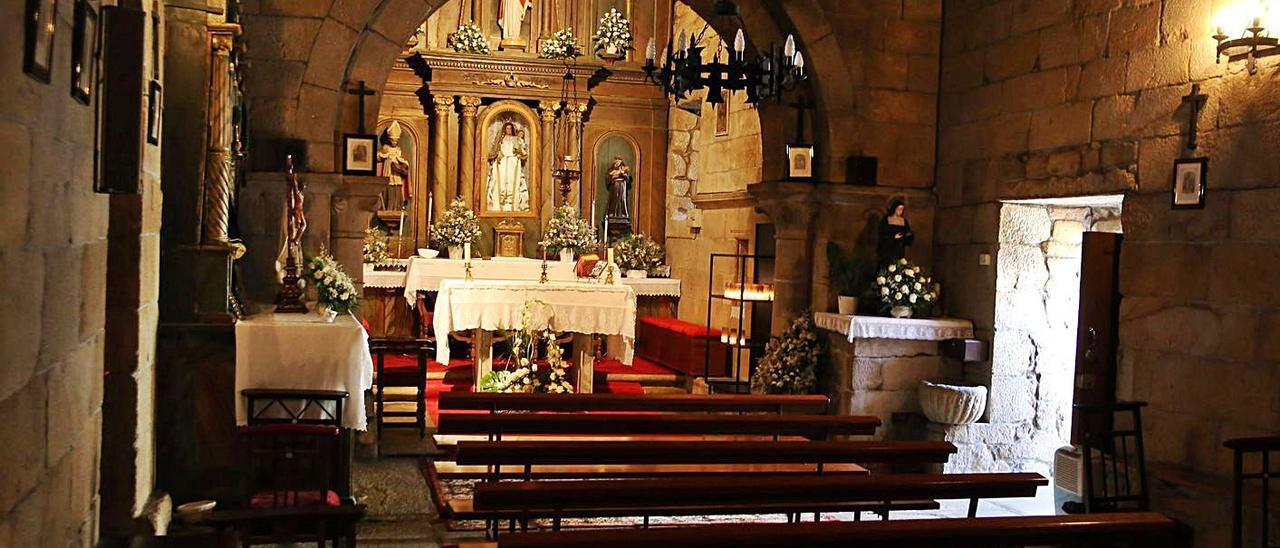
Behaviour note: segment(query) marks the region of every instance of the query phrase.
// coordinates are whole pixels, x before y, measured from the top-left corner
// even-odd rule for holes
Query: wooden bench
[[[612,413],[590,414],[565,413],[547,414],[482,414],[442,413],[439,417],[437,435],[485,435],[500,438],[505,434],[548,435],[725,435],[752,436],[798,436],[819,441],[835,435],[872,435],[882,422],[876,417],[862,416],[792,415],[728,415],[699,413],[687,414],[620,414]]]
[[[535,465],[668,465],[693,464],[816,464],[819,471],[825,463],[945,463],[956,450],[955,446],[945,441],[658,441],[651,442],[621,441],[580,442],[574,441],[535,441],[471,442],[465,441],[458,444],[455,459],[458,465],[479,465],[497,468],[504,465],[524,466],[526,470]]]
[[[704,395],[682,394],[641,395],[625,394],[525,394],[446,392],[440,394],[440,411],[466,410],[501,411],[581,412],[673,412],[811,414],[826,414],[830,400],[824,395]]]
[[[703,515],[778,512],[837,512],[850,503],[881,503],[892,501],[947,499],[968,499],[970,517],[975,517],[978,500],[986,498],[1034,497],[1038,488],[1049,484],[1045,477],[1032,473],[997,473],[993,474],[919,474],[852,476],[803,476],[759,474],[750,478],[718,477],[682,479],[544,481],[485,483],[476,485],[472,506],[476,511],[491,512],[509,518],[522,518],[525,512],[537,511],[552,514],[554,529],[565,511],[577,516],[622,515],[642,516],[663,515],[675,509],[695,509],[688,512]]]
[[[504,536],[499,542],[462,544],[463,548],[574,548],[578,547],[647,548],[654,546],[745,547],[766,547],[780,546],[886,548],[895,547],[953,547],[1055,545],[1107,546],[1122,543],[1132,547],[1182,547],[1190,544],[1177,523],[1161,514],[1147,512],[1052,516],[1030,516],[951,519],[924,519],[869,522],[841,522],[782,524],[732,524],[635,530],[589,530],[564,532],[523,533]]]

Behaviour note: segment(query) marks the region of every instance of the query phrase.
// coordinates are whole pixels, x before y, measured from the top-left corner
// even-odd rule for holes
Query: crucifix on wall
[[[1188,95],[1182,97],[1182,103],[1189,105],[1189,124],[1187,146],[1188,150],[1195,150],[1197,146],[1198,120],[1199,115],[1205,104],[1208,96],[1200,92],[1200,84],[1194,83]]]
[[[354,88],[346,90],[348,94],[355,95],[358,99],[358,132],[353,134],[344,134],[343,143],[342,170],[344,174],[353,175],[374,175],[376,170],[377,136],[366,133],[365,118],[365,98],[376,94],[376,91],[367,87],[365,81],[360,80]]]

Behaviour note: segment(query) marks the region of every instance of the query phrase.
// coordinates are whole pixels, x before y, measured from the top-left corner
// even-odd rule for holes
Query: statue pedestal
[[[629,217],[609,216],[605,218],[605,242],[611,246],[623,237],[629,235],[633,232],[631,219]]]
[[[506,51],[515,50],[524,51],[528,51],[528,41],[523,38],[515,37],[517,38],[506,38],[501,40],[499,44],[499,49]]]

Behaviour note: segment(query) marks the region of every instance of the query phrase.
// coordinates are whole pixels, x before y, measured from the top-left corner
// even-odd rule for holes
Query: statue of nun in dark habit
[[[906,208],[905,203],[899,199],[894,199],[890,204],[884,217],[880,223],[877,247],[878,266],[883,267],[904,257],[906,248],[914,242],[914,234],[905,216]]]

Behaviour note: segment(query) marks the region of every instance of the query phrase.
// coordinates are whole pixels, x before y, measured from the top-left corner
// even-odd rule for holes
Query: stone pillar
[[[584,118],[589,106],[587,102],[565,103],[565,112],[569,126],[569,143],[581,143],[584,132]],[[581,209],[583,206],[581,196],[582,180],[586,178],[587,174],[583,173],[581,178],[577,181],[571,189],[566,202]],[[585,154],[585,149],[572,152],[578,156],[578,164],[580,169],[587,164],[581,156]]]
[[[335,190],[330,202],[331,214],[329,247],[333,255],[346,269],[357,285],[357,289],[363,289],[363,258],[364,236],[372,216],[377,211],[382,194],[388,184],[387,177],[344,175],[340,186]]]
[[[448,169],[447,140],[448,117],[453,109],[454,98],[450,96],[433,96],[435,123],[432,129],[431,144],[431,195],[433,203],[432,212],[432,221],[439,219],[447,207],[451,197],[447,191],[447,173]]]
[[[475,150],[476,134],[475,127],[478,108],[481,103],[481,98],[473,96],[462,96],[457,99],[461,109],[458,167],[459,174],[458,193],[468,204],[472,204],[472,194],[475,187]]]
[[[560,101],[544,100],[539,102],[539,111],[541,123],[542,147],[540,153],[543,167],[542,173],[537,176],[543,181],[542,188],[542,208],[541,215],[544,224],[550,219],[552,211],[560,205],[558,184],[551,175],[554,169],[555,135],[555,121],[560,105]]]
[[[757,207],[771,218],[776,230],[776,252],[774,276],[775,298],[772,315],[772,333],[776,335],[786,330],[792,319],[809,309],[812,301],[813,223],[817,209],[812,185],[806,183],[771,182],[754,185],[748,190],[757,202]]]

